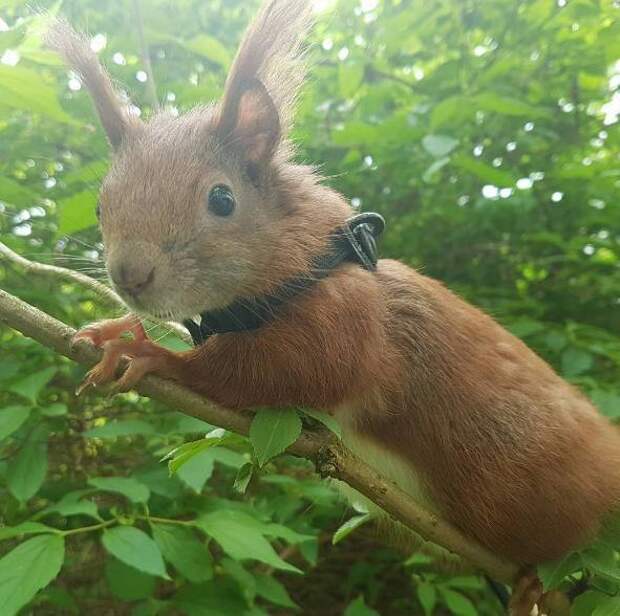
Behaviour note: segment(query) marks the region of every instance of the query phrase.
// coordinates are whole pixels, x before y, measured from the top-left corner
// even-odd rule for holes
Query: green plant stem
[[[88,532],[99,530],[119,523],[119,520],[116,518],[112,518],[114,519],[104,521],[98,524],[92,525],[64,531],[58,531],[61,535],[65,537],[70,535]]]

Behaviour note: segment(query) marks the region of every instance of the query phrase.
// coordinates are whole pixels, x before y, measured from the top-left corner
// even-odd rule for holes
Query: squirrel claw
[[[105,384],[111,383],[109,394],[111,396],[131,390],[148,373],[157,371],[165,373],[171,353],[148,340],[124,340],[118,339],[103,343],[103,356],[99,363],[90,370],[76,392],[78,396],[90,386],[94,387]],[[116,381],[114,377],[118,373],[119,364],[123,358],[127,359],[127,365],[122,375]]]
[[[129,314],[117,319],[111,319],[93,323],[77,331],[72,338],[72,344],[80,340],[85,340],[99,348],[103,346],[106,342],[120,339],[122,335],[127,332],[133,335],[134,340],[139,341],[147,340],[147,335],[138,317],[131,314]]]

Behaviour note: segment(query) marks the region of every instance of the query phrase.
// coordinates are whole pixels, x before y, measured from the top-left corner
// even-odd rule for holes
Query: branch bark
[[[419,505],[393,483],[383,478],[373,469],[340,445],[331,435],[323,432],[304,431],[298,440],[289,448],[288,452],[312,460],[320,474],[342,480],[371,500],[387,513],[425,539],[433,542],[462,557],[494,579],[508,583],[513,583],[519,571],[516,565],[491,553],[487,549],[466,537],[455,527]],[[72,341],[75,330],[47,314],[0,289],[0,322],[16,330],[58,353],[87,366],[93,365],[100,358],[100,352],[83,340],[74,345]],[[149,374],[139,384],[137,391],[142,395],[159,401],[182,412],[239,434],[247,435],[253,415],[250,411],[235,411],[219,407],[193,392],[167,380]]]

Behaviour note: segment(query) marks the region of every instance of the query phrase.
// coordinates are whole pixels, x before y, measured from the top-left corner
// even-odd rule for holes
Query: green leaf
[[[538,565],[537,569],[537,573],[545,591],[552,589],[557,588],[566,576],[581,568],[581,561],[577,553],[571,553],[563,559],[549,562]]]
[[[77,167],[62,176],[63,180],[67,185],[72,186],[78,184],[88,184],[99,183],[103,179],[107,172],[109,167],[109,162],[106,160],[97,160]]]
[[[84,432],[83,435],[87,437],[108,438],[114,438],[122,436],[145,435],[150,435],[156,432],[152,424],[136,419],[123,420],[111,422],[104,425],[95,427]]]
[[[418,598],[426,616],[431,616],[437,603],[437,591],[434,585],[427,582],[422,582],[417,585],[416,591]]]
[[[475,109],[471,101],[463,97],[458,96],[442,100],[441,102],[434,106],[431,114],[430,127],[435,130],[447,124],[451,123],[456,124],[473,115]]]
[[[219,510],[200,517],[197,522],[201,529],[215,540],[229,556],[237,560],[253,559],[263,562],[275,568],[287,571],[301,572],[297,568],[281,559],[263,535],[260,523],[249,516],[232,511]]]
[[[440,587],[440,593],[446,605],[454,615],[459,616],[479,616],[477,611],[469,599],[462,594],[453,590],[444,587]]]
[[[238,471],[233,486],[236,491],[242,494],[245,493],[254,473],[254,464],[251,462],[246,462]]]
[[[23,207],[30,207],[36,204],[39,198],[39,196],[28,187],[5,176],[0,176],[0,201],[2,201]]]
[[[199,583],[211,579],[213,575],[212,559],[207,547],[203,544],[189,528],[167,524],[152,524],[153,536],[165,559],[169,562],[185,577],[192,583]]]
[[[96,209],[97,201],[97,193],[91,190],[84,190],[58,202],[59,212],[59,222],[58,233],[61,235],[70,235],[87,228],[93,227],[97,225]]]
[[[276,605],[287,607],[294,609],[299,609],[299,606],[293,601],[284,585],[272,576],[262,575],[255,575],[256,594]]]
[[[97,477],[89,479],[88,484],[100,490],[118,493],[124,496],[131,501],[135,503],[145,503],[149,500],[150,493],[149,489],[143,484],[131,477],[127,478],[123,477]]]
[[[168,460],[169,469],[171,474],[175,473],[193,457],[203,452],[208,449],[236,441],[240,437],[227,433],[222,429],[217,428],[208,433],[205,438],[199,440],[186,443],[172,450],[162,458],[162,462]]]
[[[303,542],[298,545],[301,554],[307,562],[314,566],[318,563],[319,548],[319,544],[316,538],[315,539],[308,541]]]
[[[247,571],[240,562],[227,558],[221,559],[221,565],[224,571],[237,582],[240,589],[245,597],[248,604],[252,604],[256,594],[256,582],[253,574]]]
[[[570,347],[562,353],[561,362],[563,376],[570,377],[577,376],[589,370],[592,366],[594,362],[593,354],[578,348]]]
[[[257,529],[260,524],[260,530],[266,535],[272,537],[281,538],[290,543],[294,544],[303,542],[314,539],[314,535],[303,534],[296,531],[285,525],[277,523],[263,523],[257,522]]]
[[[305,414],[320,422],[328,429],[332,432],[341,440],[342,438],[342,428],[334,417],[326,412],[318,411],[314,409],[307,408],[297,409],[300,410]]]
[[[343,616],[380,616],[379,612],[369,607],[365,604],[364,597],[361,595],[348,605],[345,611]]]
[[[21,448],[15,458],[10,460],[7,470],[7,485],[11,494],[21,502],[25,502],[37,493],[45,478],[48,466],[47,445],[47,429],[43,426],[39,426]]]
[[[9,387],[9,390],[22,396],[34,404],[40,392],[53,377],[57,373],[57,368],[53,367],[49,367],[40,371],[31,373],[19,380]]]
[[[341,127],[336,127],[332,134],[332,139],[335,144],[341,146],[351,146],[375,142],[379,135],[379,127],[363,122],[350,121]]]
[[[340,63],[338,70],[339,87],[341,96],[344,98],[350,98],[356,94],[364,78],[364,65],[359,62],[350,61],[345,63]]]
[[[111,592],[116,596],[124,601],[134,601],[147,598],[153,595],[156,585],[156,578],[140,571],[133,567],[127,565],[119,560],[110,557],[106,559],[105,568],[105,576]]]
[[[444,157],[452,151],[458,144],[458,140],[446,135],[432,135],[426,135],[422,140],[422,145],[426,151],[436,158],[440,158]]]
[[[474,102],[477,107],[484,110],[499,113],[503,115],[525,117],[533,119],[545,115],[545,111],[516,99],[499,96],[491,92],[487,92],[476,96]]]
[[[289,446],[296,441],[301,432],[302,426],[301,420],[294,409],[260,409],[256,414],[252,422],[249,435],[259,466],[263,466],[268,460],[281,453]]]
[[[601,601],[597,606],[592,613],[592,616],[620,616],[620,597],[606,597],[606,598],[601,600]]]
[[[24,542],[0,559],[0,613],[4,616],[13,616],[34,597],[37,592],[49,584],[58,574],[64,559],[64,539],[57,535],[43,535]]]
[[[58,102],[54,89],[46,85],[39,73],[19,66],[7,66],[0,64],[0,106],[5,106],[22,111],[26,110],[43,115],[64,123],[75,124],[74,120],[63,111]]]
[[[361,515],[355,516],[340,526],[335,532],[332,538],[332,544],[336,544],[341,541],[357,528],[359,527],[372,518],[369,512]]]
[[[450,162],[450,158],[448,157],[436,159],[424,172],[422,178],[426,182],[431,182],[434,178],[436,173]]]
[[[609,546],[602,543],[596,543],[580,553],[584,566],[592,572],[620,585],[620,568],[617,560],[615,551]]]
[[[0,440],[3,440],[15,432],[24,422],[28,417],[31,411],[31,407],[17,406],[7,406],[0,410]]]
[[[546,330],[546,327],[544,323],[532,319],[522,318],[511,323],[508,328],[514,335],[520,338],[524,338]]]
[[[586,592],[576,597],[572,603],[571,608],[570,616],[592,616],[595,612],[596,608],[602,605],[607,601],[608,597],[601,593],[594,591],[586,591]]]
[[[497,169],[473,158],[462,154],[452,157],[452,163],[458,167],[476,176],[485,182],[501,187],[509,187],[515,185],[516,180],[512,174],[507,171]]]
[[[209,60],[220,65],[226,69],[230,63],[230,55],[226,47],[215,38],[205,34],[201,34],[186,42],[182,42],[183,46],[192,51],[205,57]]]
[[[236,581],[231,578],[220,576],[217,581],[209,581],[199,585],[185,585],[175,594],[174,603],[188,616],[249,616],[245,597],[240,593]]]
[[[7,380],[12,378],[18,373],[20,369],[20,365],[14,360],[8,360],[0,360],[0,380]]]
[[[16,526],[8,526],[0,527],[0,541],[11,538],[23,535],[36,534],[42,534],[46,533],[57,534],[61,532],[56,529],[37,522],[26,521]]]
[[[68,412],[68,408],[66,404],[60,403],[51,403],[46,406],[39,409],[40,413],[45,416],[50,417],[57,417],[66,415]]]
[[[617,393],[598,389],[590,393],[590,398],[600,411],[608,417],[614,419],[620,417],[620,397]]]
[[[88,490],[79,490],[79,491],[67,493],[56,503],[49,506],[37,514],[37,518],[44,517],[50,514],[58,514],[65,517],[77,515],[85,515],[100,520],[97,507],[94,502],[82,499],[81,497],[91,492]]]
[[[177,476],[189,487],[198,494],[201,493],[207,480],[212,476],[214,465],[213,449],[207,449],[193,456],[177,470]]]
[[[148,574],[168,579],[162,555],[155,541],[144,532],[134,527],[128,526],[119,526],[103,532],[102,543],[109,553],[124,563],[141,571]]]

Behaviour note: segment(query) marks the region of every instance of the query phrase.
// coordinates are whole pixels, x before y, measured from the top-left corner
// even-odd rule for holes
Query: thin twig
[[[427,540],[431,541],[464,558],[496,580],[511,583],[515,580],[518,570],[516,565],[497,556],[462,534],[458,529],[422,507],[398,487],[380,476],[377,472],[336,442],[333,437],[323,432],[312,432],[305,430],[288,452],[313,460],[320,474],[343,480],[375,503],[391,516]],[[93,365],[100,357],[100,352],[83,340],[74,345],[71,340],[76,330],[0,289],[0,322],[16,330],[61,354],[87,366]],[[170,381],[148,374],[138,385],[137,390],[140,394],[157,400],[184,413],[237,433],[247,436],[252,418],[252,412],[221,408],[195,393]]]
[[[157,111],[160,105],[158,99],[156,85],[150,57],[150,50],[144,32],[144,23],[140,4],[140,0],[132,0],[135,15],[137,24],[138,34],[141,54],[147,76],[147,81],[146,86],[150,104],[153,110]]]

